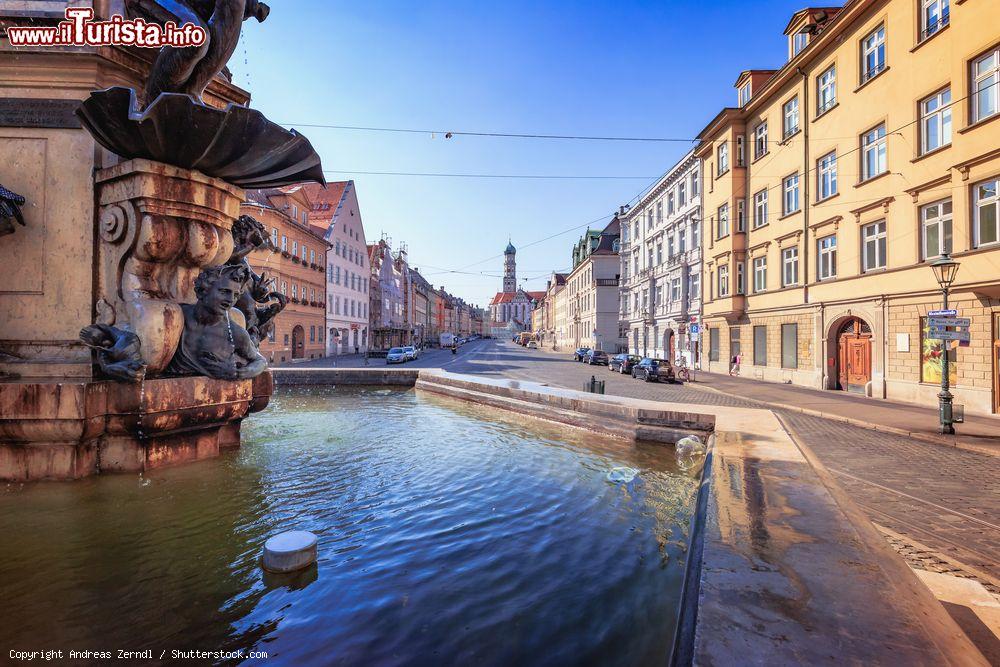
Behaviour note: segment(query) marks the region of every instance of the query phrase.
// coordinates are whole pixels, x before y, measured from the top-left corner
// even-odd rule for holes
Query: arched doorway
[[[304,327],[297,325],[293,328],[292,337],[292,359],[299,359],[304,358],[304,352],[305,336]]]
[[[675,361],[675,354],[676,340],[674,331],[668,327],[664,334],[664,341],[663,346],[665,358],[671,362]]]
[[[836,375],[836,389],[854,393],[867,394],[867,387],[872,379],[872,334],[870,326],[859,317],[847,317],[836,326],[834,342],[836,346]]]

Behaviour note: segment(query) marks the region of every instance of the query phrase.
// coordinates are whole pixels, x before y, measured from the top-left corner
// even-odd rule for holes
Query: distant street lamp
[[[941,391],[939,397],[940,433],[954,435],[955,431],[953,424],[953,398],[949,388],[949,349],[950,341],[941,340],[943,350],[942,357]],[[949,291],[956,278],[959,264],[951,258],[948,253],[944,253],[936,260],[930,264],[935,277],[942,291],[943,301],[943,310],[949,310]]]

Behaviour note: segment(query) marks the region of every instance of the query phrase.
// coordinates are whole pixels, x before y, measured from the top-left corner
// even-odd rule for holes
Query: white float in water
[[[316,562],[317,558],[317,536],[307,531],[288,531],[269,538],[264,545],[263,560],[263,567],[267,570],[273,572],[289,572],[305,568]]]
[[[608,472],[607,477],[607,481],[614,483],[629,483],[633,481],[638,474],[638,470],[628,467],[615,467]]]

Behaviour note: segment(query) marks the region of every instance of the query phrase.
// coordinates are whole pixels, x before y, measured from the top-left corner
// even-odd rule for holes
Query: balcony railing
[[[599,278],[594,280],[597,287],[618,287],[620,284],[620,280],[616,278],[614,279],[601,279]]]

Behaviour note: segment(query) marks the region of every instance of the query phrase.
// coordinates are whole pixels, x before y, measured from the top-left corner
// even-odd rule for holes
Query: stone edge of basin
[[[771,410],[677,404],[592,394],[528,382],[455,374],[434,369],[276,369],[278,385],[339,383],[415,385],[418,389],[625,438],[674,441],[680,432],[714,428],[693,516],[686,575],[672,664],[833,664],[988,665],[986,661],[933,596],[888,545],[807,448],[794,438]]]

